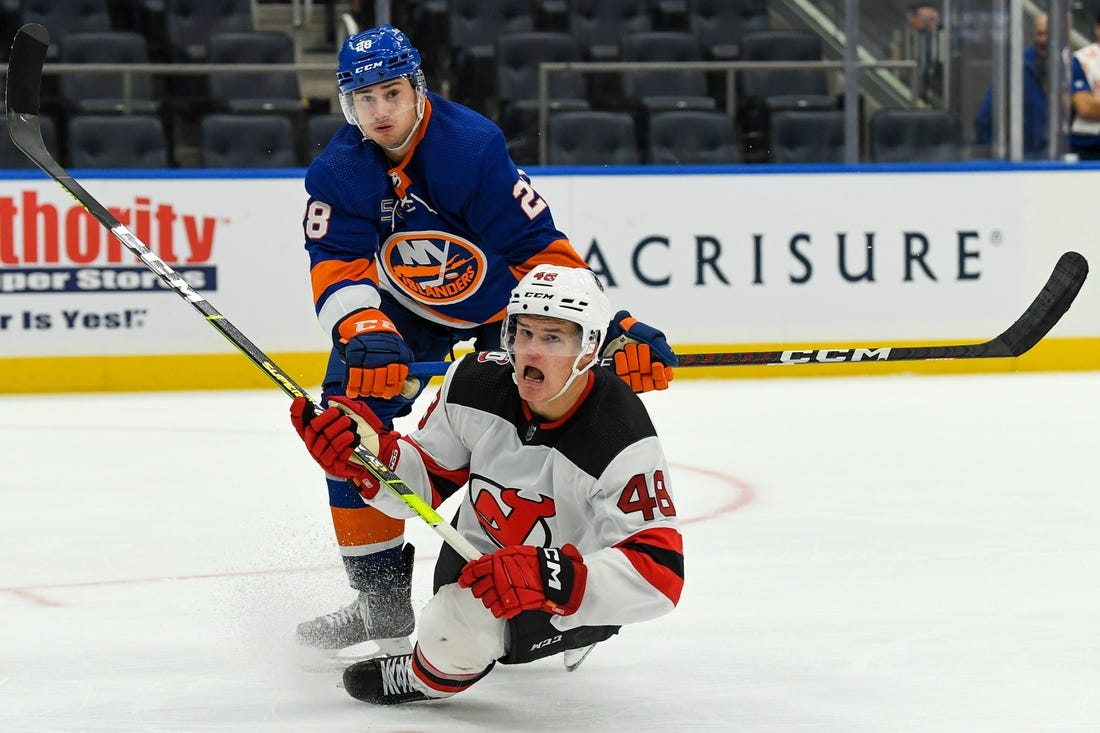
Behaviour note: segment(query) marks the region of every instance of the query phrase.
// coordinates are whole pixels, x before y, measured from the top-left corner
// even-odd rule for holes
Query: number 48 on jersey
[[[627,514],[635,512],[641,512],[644,520],[649,521],[655,518],[655,509],[665,516],[670,517],[676,516],[676,511],[672,500],[665,487],[665,482],[662,471],[658,470],[652,475],[652,490],[645,474],[636,474],[628,481],[621,494],[617,503],[620,510]]]

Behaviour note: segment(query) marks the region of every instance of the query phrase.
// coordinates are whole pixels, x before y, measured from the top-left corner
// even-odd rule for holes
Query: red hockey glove
[[[582,600],[586,583],[587,569],[576,547],[567,543],[561,548],[545,548],[523,545],[506,547],[467,563],[463,569],[458,581],[461,587],[469,588],[497,618],[509,619],[526,610],[541,610],[558,615],[569,615],[576,612]]]
[[[605,346],[602,353],[603,357],[613,357],[616,372],[636,393],[666,389],[673,378],[673,367],[678,364],[677,358],[662,332],[633,318],[627,311],[622,310],[615,315],[610,324]]]
[[[377,495],[379,484],[354,452],[361,442],[368,450],[378,455],[380,435],[387,434],[378,418],[364,404],[340,397],[331,397],[329,408],[318,413],[313,404],[304,397],[298,397],[291,403],[290,414],[292,424],[314,459],[328,474],[354,482],[359,486],[361,495],[368,501]]]
[[[408,364],[414,360],[413,353],[388,317],[380,310],[371,308],[354,311],[337,323],[333,330],[334,343],[346,366],[346,396],[351,397],[375,397],[390,399],[398,395],[413,397],[419,390],[419,380],[408,379]]]

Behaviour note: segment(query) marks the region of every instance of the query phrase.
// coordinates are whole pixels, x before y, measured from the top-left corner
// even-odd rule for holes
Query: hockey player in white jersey
[[[435,593],[422,610],[414,653],[362,661],[344,670],[347,693],[368,703],[391,704],[449,697],[474,685],[498,663],[516,664],[586,647],[615,635],[620,626],[659,617],[676,607],[683,586],[683,553],[666,458],[643,403],[619,377],[595,365],[612,314],[597,277],[588,270],[540,264],[527,274],[513,291],[502,327],[502,351],[471,354],[452,365],[436,398],[415,431],[405,437],[389,429],[361,402],[334,396],[328,409],[318,414],[303,397],[292,403],[291,420],[315,460],[330,474],[353,482],[365,502],[394,517],[411,517],[409,508],[349,458],[361,440],[434,507],[461,491],[455,526],[484,555],[468,563],[444,544],[435,571]]]

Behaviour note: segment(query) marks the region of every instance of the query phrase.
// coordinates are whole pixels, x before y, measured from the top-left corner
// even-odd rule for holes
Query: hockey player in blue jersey
[[[349,124],[338,132],[306,172],[307,203],[303,224],[315,307],[320,324],[334,341],[323,384],[324,399],[336,394],[364,401],[385,426],[408,411],[424,385],[408,377],[409,362],[441,360],[463,341],[480,350],[498,348],[501,323],[511,290],[536,264],[587,267],[564,234],[557,229],[547,204],[509,157],[501,129],[480,114],[427,91],[418,53],[402,31],[386,24],[349,37],[339,51],[337,75],[342,110]],[[404,523],[365,505],[354,486],[329,475],[328,492],[334,527],[349,581],[357,596],[349,606],[298,625],[297,642],[306,647],[334,650],[373,640],[383,654],[408,653],[413,620],[410,596],[413,549],[403,541]],[[617,373],[636,391],[667,388],[676,360],[662,333],[622,312],[615,315],[603,355],[614,355]]]

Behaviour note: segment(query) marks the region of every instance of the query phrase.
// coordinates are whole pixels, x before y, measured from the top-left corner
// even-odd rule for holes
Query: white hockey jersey
[[[587,373],[588,386],[570,414],[549,424],[534,417],[517,393],[512,369],[503,351],[467,355],[448,370],[443,386],[416,431],[396,441],[397,449],[382,457],[400,477],[434,508],[456,492],[463,491],[454,526],[479,550],[488,554],[501,547],[522,544],[549,547],[571,543],[578,548],[589,571],[584,597],[576,614],[552,619],[561,631],[579,626],[620,625],[654,618],[668,612],[678,603],[683,583],[683,553],[666,458],[643,403],[620,378],[598,367]],[[455,581],[465,561],[445,545],[436,570],[436,587]],[[407,506],[388,491],[379,492],[371,504],[394,517],[413,517]]]

